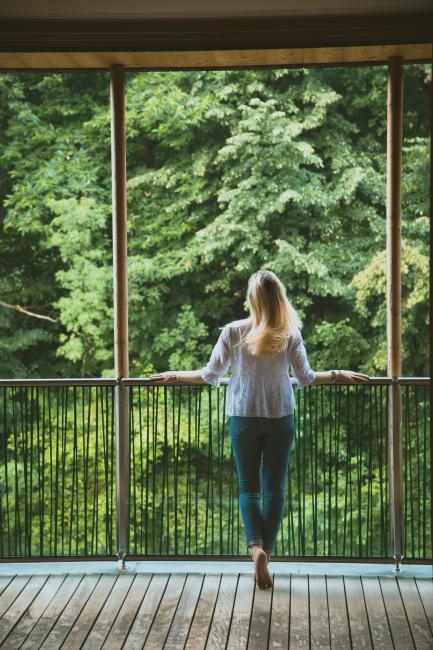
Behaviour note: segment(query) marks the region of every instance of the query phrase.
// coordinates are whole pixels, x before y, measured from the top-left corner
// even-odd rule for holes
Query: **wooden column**
[[[114,352],[115,370],[118,380],[129,375],[128,332],[128,294],[127,271],[127,217],[126,194],[126,146],[125,123],[125,73],[122,65],[112,65],[110,71],[112,170],[113,251],[114,322]],[[116,495],[117,551],[118,557],[124,564],[124,557],[128,551],[129,523],[129,438],[128,415],[128,389],[118,381],[115,392],[116,479]]]
[[[404,551],[403,528],[403,492],[402,461],[401,390],[398,379],[402,372],[401,353],[401,188],[402,166],[402,126],[403,92],[403,61],[401,57],[391,57],[388,62],[387,138],[387,208],[386,212],[387,258],[387,364],[388,375],[393,379],[389,395],[388,430],[389,496],[392,554],[396,561],[397,571]]]

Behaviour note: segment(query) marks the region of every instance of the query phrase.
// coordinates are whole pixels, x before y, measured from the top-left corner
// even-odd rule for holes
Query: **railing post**
[[[128,388],[122,384],[121,379],[129,375],[128,335],[128,294],[127,271],[127,228],[126,183],[125,90],[125,73],[122,65],[112,65],[110,73],[111,123],[112,177],[113,245],[114,332],[114,347],[115,369],[118,380],[115,389],[115,398],[116,514],[117,555],[123,566],[125,556],[128,551],[129,539],[129,419]]]
[[[391,57],[388,62],[387,134],[387,207],[386,211],[387,255],[387,353],[388,374],[393,380],[389,390],[388,433],[389,499],[392,552],[396,563],[395,570],[399,572],[404,550],[403,515],[403,477],[402,454],[402,411],[401,388],[397,380],[402,371],[401,354],[401,197],[403,74],[403,61],[401,57]]]

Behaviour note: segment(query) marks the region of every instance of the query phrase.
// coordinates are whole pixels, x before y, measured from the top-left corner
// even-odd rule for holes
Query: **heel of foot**
[[[272,586],[272,579],[268,571],[267,566],[267,556],[264,550],[262,549],[256,553],[254,559],[255,565],[255,569],[256,581],[260,588],[264,589]]]

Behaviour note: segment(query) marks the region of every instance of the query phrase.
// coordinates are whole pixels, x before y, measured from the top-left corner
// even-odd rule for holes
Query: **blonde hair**
[[[274,272],[267,270],[262,270],[255,273],[249,278],[247,296],[251,318],[251,327],[242,338],[242,342],[251,354],[257,356],[273,356],[287,347],[289,337],[295,334],[300,325],[296,312],[287,297],[285,287]]]

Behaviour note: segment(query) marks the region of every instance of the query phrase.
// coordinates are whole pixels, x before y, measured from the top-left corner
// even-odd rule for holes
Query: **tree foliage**
[[[386,71],[384,67],[294,70],[284,69],[133,73],[127,77],[127,118],[130,326],[131,373],[138,375],[165,368],[190,368],[203,366],[222,325],[245,314],[245,292],[248,275],[259,268],[271,268],[280,275],[301,318],[311,362],[316,369],[339,366],[357,368],[372,374],[386,374],[385,277]],[[108,75],[100,73],[10,74],[0,76],[0,224],[0,247],[3,271],[0,282],[0,314],[0,356],[3,376],[113,375],[110,125]],[[428,374],[428,246],[429,84],[427,66],[409,64],[405,69],[402,307],[405,375]],[[52,320],[37,319],[12,308],[17,304]]]

